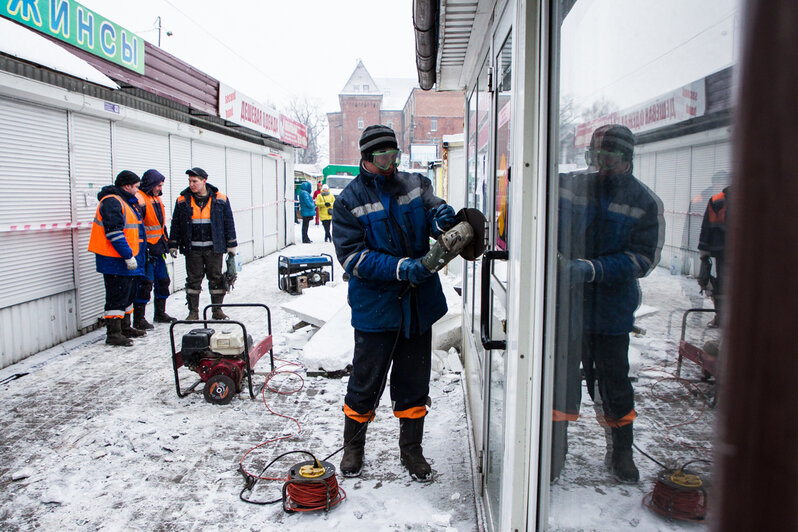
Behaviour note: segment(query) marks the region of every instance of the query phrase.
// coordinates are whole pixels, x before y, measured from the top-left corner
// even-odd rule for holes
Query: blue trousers
[[[147,304],[150,299],[150,293],[155,287],[155,299],[165,299],[169,297],[169,289],[170,281],[164,257],[162,256],[148,256],[145,268],[145,276],[138,277],[139,282],[135,300],[135,304]]]

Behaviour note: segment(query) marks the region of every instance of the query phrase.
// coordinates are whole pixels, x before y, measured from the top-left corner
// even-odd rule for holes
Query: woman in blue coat
[[[302,217],[302,243],[312,243],[308,236],[308,229],[310,221],[315,217],[316,211],[316,206],[311,194],[312,187],[310,181],[304,181],[300,186],[299,198],[300,214]]]

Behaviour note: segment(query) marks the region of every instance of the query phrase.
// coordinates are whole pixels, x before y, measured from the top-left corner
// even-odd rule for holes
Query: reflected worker
[[[638,279],[650,273],[659,261],[665,230],[662,202],[657,195],[632,174],[634,135],[626,126],[614,124],[600,127],[594,131],[586,157],[589,168],[588,173],[566,174],[560,176],[558,255],[558,298],[552,454],[552,479],[557,478],[563,467],[567,450],[567,423],[578,418],[581,395],[580,360],[583,368],[587,387],[607,439],[606,463],[616,478],[623,482],[638,482],[639,474],[632,456],[634,410],[634,392],[629,376],[629,335],[634,325],[634,313],[642,298]]]

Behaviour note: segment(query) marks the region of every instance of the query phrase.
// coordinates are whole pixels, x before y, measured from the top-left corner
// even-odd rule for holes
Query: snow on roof
[[[418,88],[418,81],[412,78],[377,78],[375,81],[382,92],[383,98],[382,110],[403,110],[413,88]]]
[[[375,81],[368,72],[363,63],[359,60],[354,71],[345,85],[340,94],[351,94],[374,95],[379,95],[380,91]]]
[[[298,171],[310,176],[314,176],[315,177],[324,175],[321,166],[318,164],[312,164],[298,163],[294,165],[294,172]]]
[[[55,43],[35,32],[4,18],[0,18],[0,52],[33,63],[100,85],[114,89],[120,88],[115,82],[85,61],[74,55]]]

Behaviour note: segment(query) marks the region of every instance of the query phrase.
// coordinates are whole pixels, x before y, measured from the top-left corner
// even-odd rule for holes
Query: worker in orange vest
[[[169,235],[168,245],[170,254],[176,258],[179,250],[185,257],[187,274],[186,285],[186,296],[189,309],[187,320],[197,320],[202,279],[206,276],[212,304],[222,304],[226,293],[222,269],[224,252],[235,255],[237,247],[237,241],[233,214],[228,198],[214,186],[207,183],[208,175],[204,169],[195,167],[185,171],[189,178],[189,187],[182,191],[175,204]],[[215,320],[228,319],[220,307],[213,307],[212,316]]]
[[[136,193],[139,187],[140,177],[130,170],[123,170],[117,175],[114,185],[105,186],[98,194],[99,204],[97,208],[92,226],[88,250],[96,254],[96,270],[103,274],[105,287],[105,307],[104,318],[107,330],[106,344],[118,346],[132,346],[130,338],[144,336],[147,332],[131,327],[131,316],[138,283],[138,277],[144,275],[144,268],[146,260],[146,248],[145,231]]]
[[[160,198],[165,178],[158,170],[150,169],[144,172],[137,195],[140,203],[144,205],[144,221],[147,243],[147,257],[144,276],[140,278],[134,306],[133,321],[133,326],[138,329],[147,330],[155,328],[147,321],[145,316],[146,306],[150,299],[151,292],[155,287],[154,314],[154,321],[160,323],[170,323],[177,320],[165,312],[166,301],[169,296],[169,290],[170,280],[164,256],[167,251],[167,242],[168,238],[165,226],[165,208]]]

